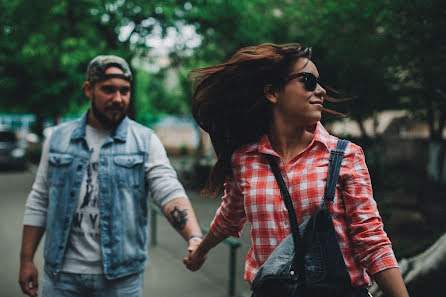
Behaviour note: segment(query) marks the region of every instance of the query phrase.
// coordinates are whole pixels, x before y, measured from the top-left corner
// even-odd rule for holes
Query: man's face
[[[116,128],[125,116],[127,112],[131,96],[131,86],[129,81],[119,78],[112,78],[98,82],[93,85],[86,81],[85,92],[91,101],[91,112],[88,117],[88,123],[95,128],[110,129]],[[119,74],[123,72],[119,67],[110,67],[104,72],[107,74]]]

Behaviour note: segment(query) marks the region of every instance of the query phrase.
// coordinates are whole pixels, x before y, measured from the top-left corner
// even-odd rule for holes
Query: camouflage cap
[[[111,78],[119,78],[124,79],[131,82],[132,80],[132,74],[129,66],[127,62],[122,58],[117,56],[109,55],[100,55],[91,60],[88,66],[87,73],[87,81],[92,82],[92,83],[102,81]],[[105,74],[106,69],[110,67],[117,67],[121,69],[124,73],[120,74]]]

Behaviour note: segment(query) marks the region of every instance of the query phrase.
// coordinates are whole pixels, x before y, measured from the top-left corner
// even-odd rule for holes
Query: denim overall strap
[[[337,143],[336,149],[330,151],[329,165],[328,172],[327,180],[324,195],[324,201],[333,201],[340,170],[341,165],[343,158],[344,152],[349,142],[349,140],[339,139]]]
[[[289,192],[278,167],[275,160],[274,156],[270,155],[266,155],[280,190],[286,207],[288,211],[290,223],[292,231],[294,245],[295,249],[295,253],[294,262],[296,266],[295,268],[300,272],[304,272],[304,246],[299,230],[297,219]],[[304,277],[304,273],[299,273],[300,277]]]

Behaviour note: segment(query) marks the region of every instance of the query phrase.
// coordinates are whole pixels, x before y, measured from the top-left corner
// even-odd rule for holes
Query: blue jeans
[[[41,297],[142,297],[143,277],[143,272],[135,274],[114,280],[107,280],[103,274],[77,274],[60,272],[56,277],[52,277],[45,273],[44,276]]]

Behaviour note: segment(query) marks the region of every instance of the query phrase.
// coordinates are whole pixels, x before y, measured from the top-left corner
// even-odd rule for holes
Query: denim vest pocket
[[[70,165],[73,161],[74,157],[68,154],[54,153],[49,153],[49,159],[48,157],[49,165],[49,179],[50,183],[56,186],[59,185],[63,185],[65,182],[65,178],[69,175]]]
[[[128,168],[130,168],[134,166],[143,162],[143,160],[142,156],[138,155],[134,156],[115,156],[114,159],[115,164]]]
[[[140,155],[120,155],[118,156],[114,156],[114,163],[116,167],[118,174],[118,185],[121,187],[138,187],[144,181],[141,178],[141,174],[140,167],[143,166],[143,157]]]

